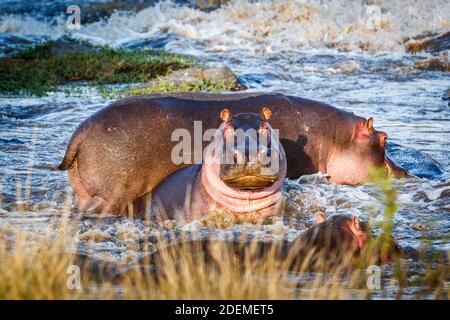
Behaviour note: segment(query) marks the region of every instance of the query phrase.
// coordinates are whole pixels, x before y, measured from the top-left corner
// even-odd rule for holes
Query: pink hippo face
[[[383,169],[385,173],[392,172],[396,174],[396,168],[386,155],[385,148],[387,140],[387,133],[375,130],[373,126],[373,118],[366,119],[358,118],[354,125],[352,138],[349,145],[340,148],[336,147],[330,154],[327,164],[327,171],[330,181],[337,183],[355,185],[368,180],[371,168],[379,168]]]
[[[255,113],[241,113],[234,116],[226,109],[222,111],[221,117],[224,122],[224,127],[222,132],[223,146],[219,174],[221,179],[228,187],[243,190],[256,190],[269,187],[279,180],[284,173],[280,165],[280,161],[285,161],[284,156],[280,154],[280,145],[275,133],[268,122],[271,116],[271,112],[268,107],[264,107],[259,115]]]
[[[202,184],[209,197],[218,205],[235,213],[256,213],[261,216],[276,215],[281,198],[281,190],[286,174],[286,159],[284,151],[279,141],[276,130],[272,129],[268,122],[271,114],[269,108],[264,107],[259,115],[255,113],[243,113],[232,116],[228,109],[222,110],[221,115],[223,122],[217,131],[213,141],[207,148],[202,170]]]

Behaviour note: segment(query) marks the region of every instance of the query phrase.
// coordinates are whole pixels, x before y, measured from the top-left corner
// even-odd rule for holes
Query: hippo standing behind
[[[286,174],[286,160],[284,151],[276,135],[268,123],[271,113],[269,108],[264,107],[259,115],[255,113],[242,113],[232,116],[228,109],[222,110],[221,115],[223,122],[218,129],[212,141],[206,148],[203,163],[193,165],[179,170],[169,176],[148,195],[141,197],[135,201],[135,214],[140,215],[144,212],[150,211],[153,216],[181,220],[191,220],[202,216],[213,210],[220,208],[225,209],[235,214],[253,214],[259,217],[274,215],[278,212],[282,202],[281,190]],[[150,203],[152,207],[139,210],[142,206],[139,201]]]
[[[63,170],[69,170],[69,178],[76,195],[76,205],[79,210],[103,213],[124,213],[129,205],[138,197],[149,192],[174,171],[195,163],[195,154],[191,153],[191,163],[173,163],[172,151],[179,142],[171,140],[174,130],[184,128],[193,135],[196,121],[201,121],[203,130],[219,127],[218,113],[226,106],[234,114],[246,112],[258,113],[263,106],[270,106],[273,114],[272,128],[279,130],[280,141],[286,153],[288,178],[319,172],[327,173],[331,182],[346,184],[359,184],[365,182],[372,167],[380,167],[397,177],[406,176],[406,171],[396,166],[385,153],[386,133],[374,130],[372,118],[365,119],[322,103],[282,94],[250,93],[232,94],[197,94],[179,93],[164,95],[153,95],[129,98],[118,101],[97,112],[81,123],[72,136],[64,158],[59,168]]]

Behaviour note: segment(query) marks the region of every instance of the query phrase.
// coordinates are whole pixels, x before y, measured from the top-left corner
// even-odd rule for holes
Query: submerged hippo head
[[[387,133],[375,130],[373,126],[373,118],[366,119],[358,117],[350,133],[351,137],[349,142],[334,149],[329,158],[327,165],[327,172],[330,177],[330,180],[336,183],[351,184],[359,184],[367,180],[369,173],[372,168],[380,168],[384,170],[387,175],[389,173],[398,178],[407,176],[406,170],[395,165],[389,158],[386,153],[385,147],[387,142]]]
[[[222,133],[223,144],[221,164],[219,172],[220,178],[228,187],[246,190],[252,190],[265,188],[270,186],[279,179],[281,173],[279,167],[280,155],[276,140],[272,139],[273,137],[272,129],[268,123],[271,113],[269,107],[264,107],[259,115],[252,113],[241,113],[234,116],[226,109],[222,110],[221,117],[225,124]]]
[[[356,216],[344,214],[336,214],[325,219],[322,214],[317,217],[317,224],[307,230],[298,237],[296,241],[302,251],[301,259],[309,255],[311,258],[310,264],[315,264],[334,265],[343,262],[348,262],[362,251],[366,245],[368,233],[364,223]]]
[[[212,199],[222,206],[238,213],[249,212],[264,212],[268,215],[274,210],[265,210],[273,207],[281,197],[281,187],[286,175],[286,160],[284,150],[279,142],[277,133],[268,123],[271,113],[269,108],[264,107],[259,115],[255,113],[242,113],[232,116],[228,109],[223,109],[220,115],[223,122],[219,128],[213,141],[206,150],[202,173],[202,181],[206,191]]]

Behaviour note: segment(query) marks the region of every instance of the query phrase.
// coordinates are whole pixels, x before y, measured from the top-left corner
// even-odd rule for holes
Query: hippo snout
[[[280,160],[278,153],[278,151],[273,151],[269,148],[265,147],[261,147],[252,155],[248,152],[244,154],[236,149],[233,154],[235,155],[233,163],[222,163],[219,170],[220,179],[229,187],[241,189],[257,189],[269,187],[280,178],[279,166],[274,165],[272,160]]]

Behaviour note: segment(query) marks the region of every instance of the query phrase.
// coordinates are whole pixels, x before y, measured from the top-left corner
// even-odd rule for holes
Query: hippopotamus
[[[203,256],[206,262],[213,262],[216,255],[214,248],[220,247],[220,257],[224,254],[224,248],[236,254],[241,262],[272,258],[284,261],[290,270],[321,269],[338,266],[343,268],[352,266],[354,259],[360,256],[361,252],[365,249],[369,235],[368,229],[363,221],[356,216],[348,214],[336,214],[325,218],[320,215],[316,217],[316,224],[306,230],[293,240],[275,240],[269,241],[253,239],[243,243],[242,239],[226,240],[217,240],[207,239],[193,240],[168,247],[164,246],[150,256],[150,263],[164,268],[164,263],[177,263],[183,253],[191,256]],[[171,254],[160,254],[165,250],[170,250]],[[163,258],[170,256],[170,262]],[[250,254],[253,259],[247,259]]]
[[[387,155],[385,149],[387,134],[374,129],[372,118],[366,119],[323,103],[283,94],[273,93],[210,94],[202,93],[171,93],[126,98],[115,102],[97,112],[81,123],[72,135],[65,156],[58,169],[69,171],[69,179],[76,195],[76,206],[79,210],[103,213],[125,213],[135,199],[151,191],[173,172],[198,162],[202,157],[202,149],[198,152],[187,151],[183,161],[173,161],[173,151],[178,145],[176,130],[181,129],[193,136],[198,129],[218,128],[220,120],[217,115],[225,106],[234,114],[246,112],[258,113],[263,106],[269,106],[272,113],[271,127],[279,131],[279,138],[286,154],[288,178],[296,178],[302,175],[319,172],[326,173],[330,182],[353,185],[365,182],[372,167],[382,168],[386,173],[398,177],[406,176],[407,172],[396,165]],[[202,147],[202,141],[193,140],[194,150],[199,142]],[[204,147],[208,141],[203,141]]]
[[[135,200],[133,215],[141,216],[147,212],[153,218],[167,218],[179,220],[191,220],[202,216],[213,210],[220,208],[235,214],[251,214],[259,218],[274,215],[280,210],[282,202],[281,190],[286,174],[287,165],[284,151],[269,123],[271,112],[269,108],[264,107],[259,115],[255,113],[241,113],[233,116],[228,109],[221,110],[220,117],[223,122],[219,127],[211,143],[207,146],[202,164],[195,164],[176,171],[165,179],[150,193]],[[242,137],[238,140],[238,132],[242,133]],[[150,203],[149,209],[145,203]],[[144,205],[138,203],[143,200]]]

